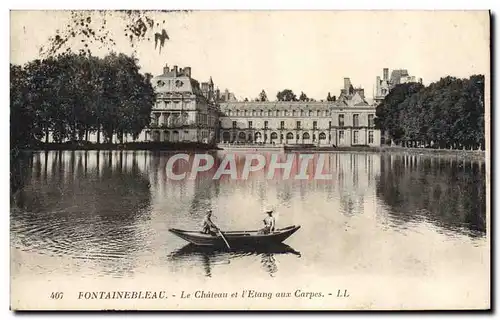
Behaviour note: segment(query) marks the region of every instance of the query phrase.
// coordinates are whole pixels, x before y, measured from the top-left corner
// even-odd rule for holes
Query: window
[[[359,131],[353,131],[353,144],[358,144],[359,140],[358,142],[359,138]]]
[[[297,129],[301,129],[301,122],[299,121],[296,122],[296,127]]]
[[[235,129],[237,128],[237,124],[236,121],[232,121],[232,128]]]
[[[263,110],[260,110],[260,116],[263,116]]]
[[[344,114],[339,114],[338,117],[339,127],[344,127]]]
[[[229,111],[231,110],[227,111],[228,116],[231,116],[231,111]]]
[[[292,112],[292,116],[295,117],[296,116],[296,112],[294,109]]]
[[[353,117],[353,126],[355,127],[359,127],[359,114],[354,114]]]
[[[248,126],[251,130],[253,123],[252,121],[248,121]]]
[[[331,129],[332,125],[332,121],[329,121],[329,129]]]
[[[370,127],[374,127],[374,116],[373,114],[369,114],[368,117],[368,126]]]
[[[312,112],[313,111],[309,110],[308,115],[311,116],[312,116]]]
[[[374,135],[373,131],[369,131],[368,134],[368,143],[373,144],[374,142]]]
[[[316,130],[317,128],[317,121],[313,121],[313,129]]]
[[[300,116],[303,117],[304,116],[304,112],[302,109],[300,112]]]
[[[264,121],[264,129],[268,129],[268,121]]]
[[[284,121],[281,121],[280,124],[280,129],[284,129]]]
[[[344,132],[345,131],[341,130],[339,132],[339,140],[343,140],[344,138]]]
[[[317,113],[317,117],[321,116],[320,115],[320,111],[318,109]]]

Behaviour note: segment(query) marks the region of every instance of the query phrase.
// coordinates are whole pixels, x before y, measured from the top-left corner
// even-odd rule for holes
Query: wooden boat
[[[282,242],[298,230],[301,226],[289,226],[285,228],[277,229],[272,233],[264,234],[259,232],[259,230],[247,231],[226,231],[222,233],[231,248],[252,247],[262,247],[277,244]],[[183,239],[195,245],[200,246],[223,247],[227,246],[220,234],[213,235],[207,234],[197,231],[188,231],[177,229],[169,229],[169,231]]]

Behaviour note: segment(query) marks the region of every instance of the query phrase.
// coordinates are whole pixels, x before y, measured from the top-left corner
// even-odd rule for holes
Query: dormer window
[[[157,86],[159,87],[163,87],[165,84],[165,82],[161,80],[157,81]]]

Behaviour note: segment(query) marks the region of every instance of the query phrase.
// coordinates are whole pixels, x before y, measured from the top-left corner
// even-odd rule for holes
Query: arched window
[[[308,132],[304,132],[306,133],[303,133],[303,140],[309,140],[310,138],[310,136]]]
[[[322,131],[319,135],[319,140],[325,140],[326,138],[326,134],[323,132]]]
[[[287,132],[286,139],[291,140],[289,139],[293,139],[294,135],[293,137],[293,133],[289,132],[288,134]]]

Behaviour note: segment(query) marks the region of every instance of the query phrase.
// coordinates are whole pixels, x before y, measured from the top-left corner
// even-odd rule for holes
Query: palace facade
[[[234,95],[227,90],[222,93],[214,87],[212,79],[207,82],[200,83],[191,77],[191,67],[182,68],[165,66],[162,74],[152,79],[152,83],[158,97],[152,111],[150,126],[143,130],[137,141],[222,143],[267,144],[275,145],[296,144],[310,144],[322,146],[380,146],[380,131],[374,127],[375,109],[374,103],[366,99],[362,88],[353,88],[349,78],[344,78],[344,86],[338,98],[334,96],[330,101],[238,101]]]
[[[216,102],[217,98],[212,79],[207,82],[200,83],[191,77],[191,67],[179,68],[175,66],[171,69],[166,65],[162,74],[152,79],[152,84],[156,93],[156,102],[153,108],[150,125],[143,130],[138,140],[160,142],[199,142],[206,143],[215,142],[217,130],[219,112]]]
[[[375,106],[365,98],[363,89],[353,87],[349,78],[344,78],[344,86],[338,98],[333,97],[333,101],[287,101],[243,102],[237,101],[220,103],[220,127],[219,140],[223,143],[256,143],[282,145],[287,144],[311,144],[321,146],[380,146],[380,131],[374,127]]]

